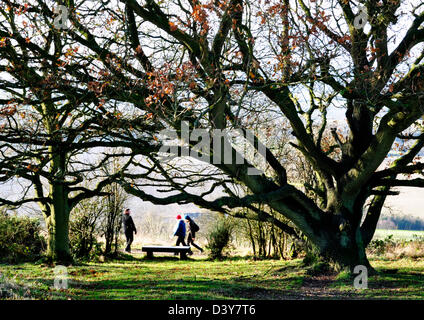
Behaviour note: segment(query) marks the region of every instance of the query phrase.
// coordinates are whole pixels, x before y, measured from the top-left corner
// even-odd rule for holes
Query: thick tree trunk
[[[68,195],[63,184],[55,184],[51,186],[51,194],[53,203],[50,207],[50,215],[46,218],[46,223],[48,231],[48,237],[47,257],[55,263],[68,264],[73,261],[70,253],[69,238],[69,218],[70,210],[68,202]]]
[[[357,266],[361,265],[366,267],[368,271],[368,274],[374,274],[375,271],[370,264],[365,251],[366,247],[364,246],[359,228],[351,232],[341,232],[333,233],[333,236],[328,238],[327,242],[322,242],[317,246],[322,256],[335,264],[338,270],[346,270],[352,272],[355,268]]]
[[[356,266],[361,265],[365,266],[370,274],[375,273],[368,260],[365,251],[366,245],[363,240],[360,228],[361,212],[362,208],[360,199],[353,198],[344,205],[340,205],[342,201],[335,201],[334,211],[309,212],[311,214],[292,214],[282,205],[289,200],[271,202],[270,205],[291,220],[314,245],[318,251],[320,256],[326,260],[331,261],[339,270],[343,269],[353,271]],[[305,201],[299,210],[313,210],[314,206],[310,205]]]

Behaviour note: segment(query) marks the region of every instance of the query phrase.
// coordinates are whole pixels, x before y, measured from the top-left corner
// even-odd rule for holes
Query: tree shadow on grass
[[[377,271],[379,273],[368,278],[368,289],[359,290],[354,288],[353,282],[356,275],[353,275],[334,281],[331,286],[336,289],[343,287],[343,291],[354,292],[366,299],[409,299],[424,298],[424,273],[413,271],[401,271],[397,269],[379,269]]]
[[[301,270],[298,265],[288,266],[276,269],[272,268],[264,274],[249,276],[235,276],[224,279],[206,279],[200,274],[193,274],[189,276],[182,274],[179,280],[177,270],[186,263],[190,264],[191,260],[184,260],[172,269],[156,270],[147,262],[174,263],[181,259],[171,256],[160,256],[148,261],[143,258],[135,258],[130,261],[143,261],[143,264],[134,263],[128,264],[100,264],[70,270],[69,290],[58,294],[75,299],[190,299],[246,299],[269,300],[300,299],[408,299],[424,298],[424,281],[423,272],[412,270],[379,269],[379,274],[369,278],[368,289],[364,290],[353,289],[353,278],[322,278],[309,276],[296,272]],[[42,274],[25,280],[38,282],[45,287],[54,287],[54,274],[47,276]]]
[[[392,278],[385,277],[381,279],[374,277],[369,280],[369,289],[359,291],[353,288],[340,290],[339,285],[331,286],[326,280],[321,285],[317,279],[314,286],[305,286],[308,280],[301,276],[297,276],[286,279],[257,279],[253,281],[241,281],[235,277],[227,280],[179,279],[106,279],[97,280],[93,279],[89,281],[70,279],[69,284],[69,292],[59,293],[74,299],[92,299],[96,300],[111,299],[137,299],[148,300],[153,299],[168,300],[191,299],[244,299],[267,300],[306,299],[310,300],[321,299],[369,299],[414,298],[423,296],[422,290],[424,283],[417,274],[394,274]],[[53,287],[53,279],[37,279],[31,279],[50,287]],[[293,286],[294,282],[298,284]]]
[[[132,270],[133,274],[121,274],[120,278],[110,279],[96,279],[95,274],[91,275],[90,267],[72,272],[68,284],[69,290],[58,292],[60,296],[75,299],[92,299],[96,300],[111,299],[141,299],[146,300],[155,299],[166,300],[191,299],[247,299],[268,300],[303,299],[302,293],[290,289],[289,283],[296,281],[301,282],[301,277],[279,280],[280,289],[275,287],[276,280],[272,279],[262,280],[243,281],[237,277],[232,277],[225,280],[217,279],[196,279],[199,275],[193,275],[192,279],[181,279],[175,278],[175,272],[169,276],[166,272],[151,274],[148,267],[143,267],[147,269],[138,274]],[[42,276],[25,280],[37,282],[48,288],[53,288],[54,284],[53,276],[48,278]],[[115,275],[120,273],[119,269],[126,269],[121,266],[107,266],[111,275]],[[102,270],[98,270],[98,277],[102,276]],[[150,279],[144,279],[139,277],[150,277]],[[84,279],[88,274],[89,278]],[[287,286],[283,284],[287,281]]]
[[[369,287],[376,288],[401,288],[414,287],[419,288],[423,291],[424,285],[424,273],[403,271],[398,271],[394,272],[388,268],[388,270],[382,269],[379,274],[372,277],[369,282]]]
[[[189,299],[240,299],[275,300],[299,298],[299,295],[290,290],[284,290],[272,288],[255,287],[246,285],[235,284],[228,281],[212,280],[166,280],[104,280],[87,283],[79,283],[79,290],[74,292],[75,298],[82,299],[162,299],[168,300]]]

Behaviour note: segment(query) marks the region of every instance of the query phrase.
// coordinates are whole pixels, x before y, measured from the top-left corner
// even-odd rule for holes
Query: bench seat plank
[[[143,246],[142,249],[142,251],[147,252],[149,251],[154,252],[175,252],[188,251],[190,250],[190,246]]]
[[[190,246],[144,246],[141,250],[147,253],[147,258],[153,258],[153,253],[156,252],[164,252],[179,253],[181,259],[185,259],[187,258],[187,254],[190,250]]]

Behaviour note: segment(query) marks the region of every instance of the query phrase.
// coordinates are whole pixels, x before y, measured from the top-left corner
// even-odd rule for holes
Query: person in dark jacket
[[[189,246],[193,246],[202,252],[203,252],[203,249],[201,247],[194,243],[195,239],[195,234],[199,229],[199,227],[197,225],[189,215],[187,215],[186,214],[185,219],[187,222],[187,235],[188,233],[187,243]],[[191,250],[190,253],[191,254],[192,254]]]
[[[134,237],[133,236],[133,231],[136,235],[137,231],[135,225],[131,216],[130,215],[130,209],[126,208],[124,212],[122,219],[122,221],[126,238],[126,245],[127,243],[125,250],[127,252],[131,252],[131,245],[133,241]]]
[[[183,219],[182,221],[182,219],[181,215],[177,215],[177,219],[178,221],[174,229],[174,236],[177,236],[176,246],[179,246],[180,242],[183,246],[186,246],[185,240],[186,232],[186,226]]]

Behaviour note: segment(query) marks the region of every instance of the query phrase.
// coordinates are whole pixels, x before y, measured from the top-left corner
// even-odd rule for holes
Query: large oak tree
[[[83,200],[92,197],[110,195],[105,188],[119,176],[119,171],[112,174],[102,174],[100,169],[115,158],[114,154],[108,151],[112,147],[142,147],[146,153],[149,149],[149,144],[140,139],[135,142],[128,134],[119,134],[132,126],[138,129],[147,128],[143,120],[130,122],[121,118],[119,109],[99,99],[94,91],[87,91],[67,76],[67,72],[75,73],[86,79],[90,79],[84,68],[78,64],[78,53],[66,37],[62,37],[59,30],[50,24],[47,16],[38,16],[24,4],[15,7],[3,3],[0,7],[0,70],[2,78],[0,82],[0,180],[4,186],[12,186],[13,194],[4,190],[0,199],[0,204],[15,207],[33,203],[38,204],[45,220],[48,233],[47,256],[57,262],[66,263],[71,261],[68,232],[69,228],[69,216],[73,208]],[[133,150],[125,153],[126,159],[121,152],[122,169],[129,165],[129,160],[134,154]],[[108,133],[108,127],[115,128],[113,137]],[[87,179],[97,182],[88,187]]]

